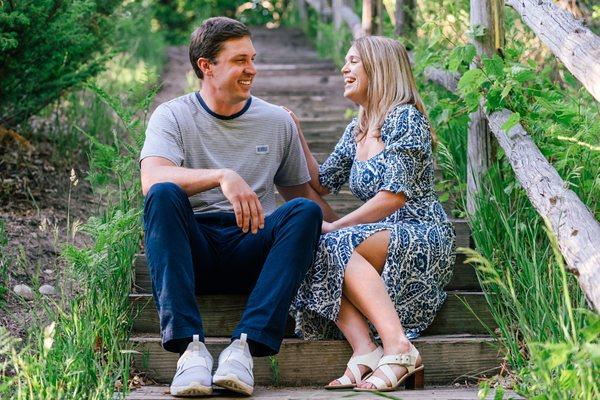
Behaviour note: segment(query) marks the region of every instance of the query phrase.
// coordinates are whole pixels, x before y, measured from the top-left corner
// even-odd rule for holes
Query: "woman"
[[[443,288],[450,280],[454,259],[454,231],[434,191],[434,174],[431,150],[432,136],[424,106],[418,94],[406,51],[400,43],[391,39],[375,36],[358,39],[348,51],[342,71],[345,82],[344,96],[360,106],[358,117],[349,124],[333,152],[320,167],[310,152],[301,131],[298,119],[290,112],[297,124],[311,174],[311,186],[322,196],[332,192],[337,193],[348,180],[351,192],[366,203],[341,219],[323,223],[322,235],[314,262],[293,303],[292,310],[296,317],[298,333],[306,339],[320,339],[336,337],[333,320],[353,348],[353,355],[343,376],[331,382],[326,389],[351,388],[363,391],[390,391],[404,383],[409,387],[423,387],[423,367],[419,353],[409,340],[414,338],[430,324],[446,298]],[[369,322],[379,335],[384,348],[377,346],[372,338]]]

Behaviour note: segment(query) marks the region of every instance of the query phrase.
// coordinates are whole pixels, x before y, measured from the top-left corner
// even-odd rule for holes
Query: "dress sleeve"
[[[336,145],[333,151],[319,168],[319,181],[322,186],[330,190],[332,193],[337,194],[342,186],[348,181],[354,158],[355,150],[353,132],[356,120],[353,120],[346,128],[342,136]]]
[[[417,174],[420,169],[424,159],[431,150],[431,135],[428,121],[424,115],[413,106],[402,107],[392,111],[389,116],[384,153],[386,168],[381,189],[395,193],[404,193],[407,198],[415,196],[416,180]]]

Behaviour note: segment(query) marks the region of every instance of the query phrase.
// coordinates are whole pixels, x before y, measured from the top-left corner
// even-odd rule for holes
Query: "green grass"
[[[5,229],[4,221],[0,219],[0,311],[3,309],[6,301],[6,294],[9,290],[8,285],[8,274],[10,263],[9,258],[5,250],[8,243],[8,240]]]
[[[137,13],[125,13],[118,25],[123,38],[114,45],[115,54],[106,72],[78,91],[66,94],[57,107],[60,117],[53,128],[56,156],[67,158],[62,162],[73,165],[80,162],[75,149],[86,148],[89,173],[84,177],[90,184],[100,209],[79,229],[71,222],[67,228],[69,232],[80,229],[91,238],[91,245],[77,248],[68,238],[59,244],[65,264],[63,297],[55,300],[40,298],[35,306],[42,310],[46,326],[33,325],[23,342],[15,341],[5,329],[0,329],[0,398],[23,399],[106,399],[112,397],[117,382],[126,383],[121,386],[127,388],[131,365],[131,352],[128,341],[131,324],[128,294],[131,288],[132,261],[140,246],[142,236],[141,215],[141,194],[137,159],[141,145],[148,108],[156,92],[156,82],[164,60],[164,41],[160,33],[150,32],[151,9],[136,8]],[[0,290],[2,286],[2,272],[7,263],[0,258]],[[127,7],[142,7],[131,2]],[[3,235],[0,231],[0,248]]]

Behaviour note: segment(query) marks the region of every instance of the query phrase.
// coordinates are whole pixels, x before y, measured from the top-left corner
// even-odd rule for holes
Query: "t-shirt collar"
[[[201,96],[199,92],[195,92],[197,98],[202,108],[211,115],[216,118],[223,120],[230,120],[238,117],[244,114],[249,108],[251,104],[252,100],[252,96],[249,97],[244,106],[240,111],[234,114],[228,116],[224,116],[216,113],[210,109]]]

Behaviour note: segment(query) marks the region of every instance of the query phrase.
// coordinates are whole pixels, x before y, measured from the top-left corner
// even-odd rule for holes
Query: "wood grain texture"
[[[487,337],[463,335],[425,336],[413,341],[422,356],[425,367],[425,376],[426,384],[449,384],[457,380],[462,381],[483,375],[493,375],[497,370],[501,362],[495,341]],[[343,373],[346,364],[351,355],[351,349],[346,341],[304,341],[297,339],[285,339],[276,358],[280,377],[279,384],[285,386],[322,385],[334,379]],[[159,382],[169,382],[174,374],[178,355],[163,350],[160,344],[160,338],[153,336],[131,338],[131,346],[140,353],[134,355],[135,366],[138,370],[145,371]],[[254,370],[256,385],[274,385],[274,381],[270,358],[254,358]],[[229,338],[206,338],[206,346],[216,360],[219,354],[229,343]]]
[[[583,85],[597,101],[600,101],[600,38],[596,35],[579,20],[575,19],[569,11],[559,8],[550,0],[506,0],[506,4],[510,6],[518,12],[523,20],[536,35]]]
[[[453,291],[458,290],[476,292],[482,291],[481,290],[474,268],[470,265],[464,263],[465,258],[463,254],[458,254],[452,278],[446,289]],[[140,294],[147,293],[151,293],[151,284],[147,262],[144,254],[138,254],[134,261],[134,292]]]
[[[429,335],[438,334],[455,334],[459,333],[480,334],[488,333],[485,326],[494,326],[494,322],[483,294],[479,292],[467,292],[456,291],[448,293],[448,298],[431,325],[424,333]],[[245,308],[248,295],[200,295],[196,299],[202,318],[205,336],[229,336],[236,326]],[[130,298],[134,323],[133,328],[135,332],[154,333],[159,333],[159,321],[152,294],[131,294]],[[286,337],[293,337],[294,323],[293,318],[289,317],[286,329]]]
[[[503,110],[489,115],[490,126],[501,147],[503,148],[516,176],[531,202],[541,216],[548,221],[557,237],[558,245],[570,271],[576,275],[582,289],[591,305],[600,313],[600,225],[588,208],[568,186],[539,150],[529,135],[519,123],[506,132],[501,128],[512,114],[509,110]]]
[[[296,387],[292,388],[259,386],[254,389],[252,400],[346,400],[350,398],[354,400],[373,400],[382,398],[369,393],[356,393],[348,390],[336,391],[329,391],[319,387]],[[429,386],[422,390],[401,390],[390,394],[405,400],[470,400],[477,399],[479,390],[476,385],[455,387],[435,387]],[[129,400],[174,400],[179,399],[169,394],[169,386],[151,385],[153,386],[144,386],[131,392],[125,399]],[[210,400],[239,399],[248,399],[248,397],[237,396],[231,392],[223,391],[216,386]],[[505,398],[516,399],[523,399],[515,393],[507,390],[504,394]],[[494,400],[495,391],[491,391],[485,400]]]

